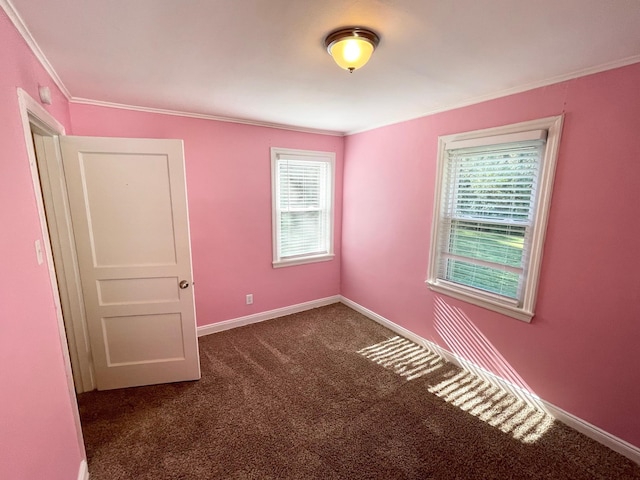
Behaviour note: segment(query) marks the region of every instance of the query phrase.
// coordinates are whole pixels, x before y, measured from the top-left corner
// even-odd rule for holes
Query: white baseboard
[[[554,418],[569,426],[588,437],[604,445],[626,457],[640,465],[640,448],[635,446],[576,416],[550,403],[543,400],[543,405]]]
[[[89,479],[89,475],[88,468],[86,460],[83,459],[80,464],[79,469],[77,480],[87,480]]]
[[[268,320],[312,309],[341,302],[341,295],[333,296],[302,303],[237,318],[198,327],[197,330],[198,337],[207,335],[239,327]]]
[[[623,455],[636,463],[640,464],[640,448],[633,445],[542,399],[496,375],[454,354],[434,343],[418,335],[345,297],[341,297],[341,302],[347,306],[417,344],[426,348],[439,355],[446,360],[476,374],[480,373],[484,379],[493,382],[498,386],[512,392],[521,397],[524,395],[547,411],[551,416],[588,437]]]

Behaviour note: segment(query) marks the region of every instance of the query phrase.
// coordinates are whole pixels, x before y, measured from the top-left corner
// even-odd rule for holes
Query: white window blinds
[[[280,266],[333,258],[332,230],[333,216],[333,174],[334,154],[319,152],[295,151],[284,149],[272,149],[274,248],[274,266]]]
[[[531,229],[535,222],[535,204],[546,131],[539,130],[529,132],[453,142],[446,145],[444,170],[442,179],[438,239],[437,277],[442,280],[469,287],[510,299],[519,304],[522,298],[531,241]]]
[[[328,249],[326,232],[327,228],[328,212],[325,207],[328,194],[328,164],[324,162],[285,160],[280,159],[278,163],[279,190],[278,201],[280,217],[280,258],[301,255],[327,253]]]
[[[428,273],[426,282],[433,291],[528,322],[533,318],[538,289],[544,242],[563,120],[562,115],[526,121],[515,124],[441,136],[438,141],[438,159]]]

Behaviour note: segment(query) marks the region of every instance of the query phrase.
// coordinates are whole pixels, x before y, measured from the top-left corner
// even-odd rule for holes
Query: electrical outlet
[[[253,294],[247,294],[246,297],[246,304],[249,305],[253,304]]]

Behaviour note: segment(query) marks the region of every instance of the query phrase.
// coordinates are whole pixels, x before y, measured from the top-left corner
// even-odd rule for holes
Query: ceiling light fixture
[[[337,29],[330,33],[325,39],[325,47],[336,63],[342,68],[347,70],[351,73],[356,69],[360,68],[368,62],[375,48],[378,46],[380,39],[378,35],[372,31],[364,28],[354,27]]]

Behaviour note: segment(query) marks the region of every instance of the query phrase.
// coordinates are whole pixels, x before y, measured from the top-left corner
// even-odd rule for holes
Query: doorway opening
[[[54,164],[53,160],[56,156],[55,144],[58,136],[65,133],[64,126],[60,123],[26,92],[19,88],[18,93],[19,106],[32,178],[34,190],[40,221],[43,244],[39,246],[36,239],[36,249],[41,248],[44,252],[42,259],[47,264],[58,322],[58,330],[64,359],[67,381],[68,392],[74,420],[79,449],[86,466],[86,454],[76,396],[76,386],[74,374],[71,364],[71,350],[69,341],[74,331],[67,332],[62,305],[63,301],[54,260],[44,197],[52,193],[41,180],[38,165],[39,161],[35,151],[40,150],[43,175],[48,169],[48,163]],[[74,366],[77,378],[82,382],[82,376],[80,366]],[[79,382],[80,388],[84,388],[84,384]],[[52,226],[52,231],[58,226]]]

